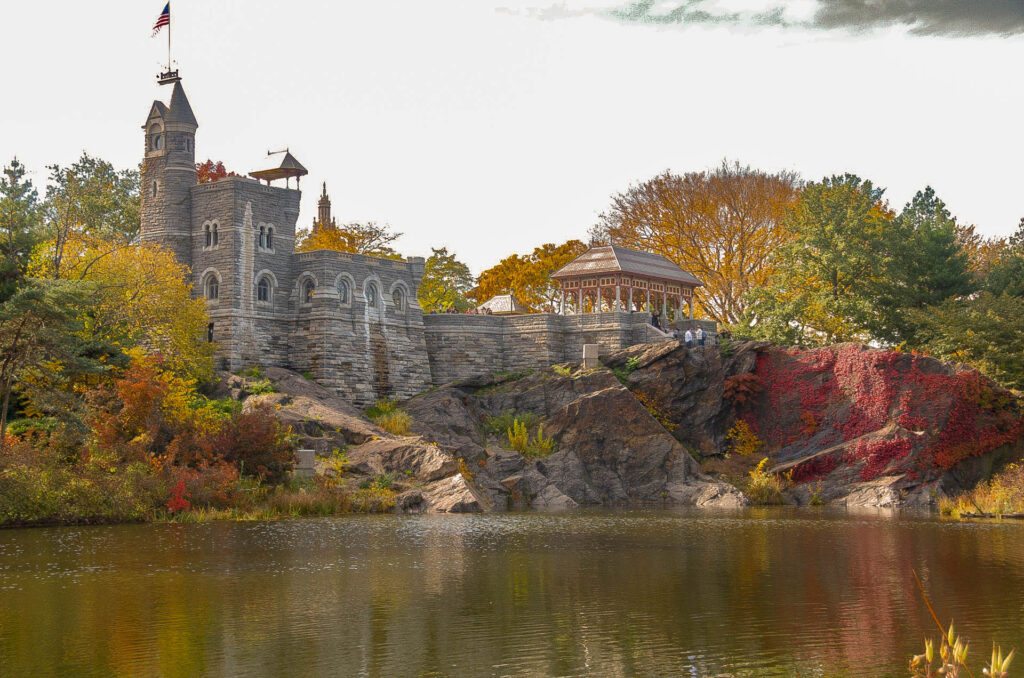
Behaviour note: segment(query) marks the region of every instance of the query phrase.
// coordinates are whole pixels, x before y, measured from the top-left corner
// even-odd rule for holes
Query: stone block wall
[[[581,362],[584,344],[598,344],[601,355],[633,344],[668,340],[667,336],[650,326],[650,313],[610,313],[571,315],[534,314],[515,316],[492,316],[441,314],[424,316],[423,320],[431,380],[434,385],[497,372],[543,367],[563,362]]]

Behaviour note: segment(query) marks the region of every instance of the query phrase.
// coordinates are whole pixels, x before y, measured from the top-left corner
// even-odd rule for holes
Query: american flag
[[[153,28],[153,35],[156,35],[162,27],[169,26],[170,20],[170,6],[168,2],[158,18]]]

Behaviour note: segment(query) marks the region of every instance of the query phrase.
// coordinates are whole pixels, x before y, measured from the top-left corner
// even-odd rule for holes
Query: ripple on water
[[[0,675],[365,675],[700,676],[728,671],[740,676],[902,676],[906,659],[933,629],[909,573],[917,568],[943,618],[953,617],[977,648],[994,640],[1006,646],[1024,646],[1024,543],[1016,526],[948,524],[920,516],[783,510],[724,513],[635,511],[467,516],[361,516],[273,522],[126,526],[0,531]]]

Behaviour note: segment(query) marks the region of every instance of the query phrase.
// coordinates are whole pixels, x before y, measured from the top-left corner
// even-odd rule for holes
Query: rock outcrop
[[[564,510],[584,506],[672,505],[741,506],[748,502],[735,488],[702,475],[695,460],[636,397],[607,369],[567,374],[548,369],[518,378],[506,376],[455,383],[410,399],[404,406],[414,419],[413,431],[451,450],[473,469],[474,483],[492,509],[528,507],[543,510]],[[537,422],[557,450],[547,456],[531,459],[501,448],[504,431],[486,435],[487,424],[503,417]]]
[[[456,382],[420,394],[400,404],[412,419],[412,436],[392,436],[371,423],[341,396],[285,369],[266,370],[276,392],[250,396],[251,380],[224,374],[220,391],[244,401],[244,408],[264,402],[299,436],[301,445],[328,457],[333,450],[346,450],[348,475],[367,480],[387,476],[395,485],[397,511],[468,512],[525,509],[559,511],[591,506],[665,506],[742,507],[749,502],[733,485],[705,474],[692,454],[706,463],[732,453],[742,441],[752,463],[768,455],[774,473],[785,476],[787,501],[800,504],[818,501],[860,506],[929,505],[939,495],[970,487],[1004,461],[1024,453],[1024,419],[1019,398],[969,369],[920,356],[877,350],[852,344],[813,350],[786,349],[761,342],[687,348],[677,341],[635,346],[606,356],[598,369],[584,370],[574,365],[555,366],[525,374],[502,374]],[[510,449],[506,429],[515,418],[526,424],[534,442],[540,430],[553,449],[534,449],[525,456]]]
[[[762,342],[743,342],[720,351],[718,347],[686,348],[675,343],[635,346],[608,356],[606,363],[616,370],[631,369],[626,381],[637,397],[662,411],[676,436],[707,457],[730,452],[741,429],[759,457],[770,456],[773,473],[785,474],[789,487],[786,496],[795,503],[818,501],[860,506],[926,505],[934,502],[936,497],[970,487],[1006,459],[1019,458],[1024,450],[1024,420],[1019,399],[973,370],[922,356],[874,349],[853,343],[813,350],[778,347]]]

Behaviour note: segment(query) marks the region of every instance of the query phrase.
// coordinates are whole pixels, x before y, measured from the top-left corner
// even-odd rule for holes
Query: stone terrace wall
[[[598,343],[601,354],[639,343],[669,340],[667,336],[650,326],[650,315],[646,313],[610,313],[562,316],[547,314],[535,314],[516,316],[493,316],[440,314],[423,316],[426,343],[432,382],[437,385],[456,380],[498,372],[540,367],[563,362],[579,362],[582,358],[583,344]]]

